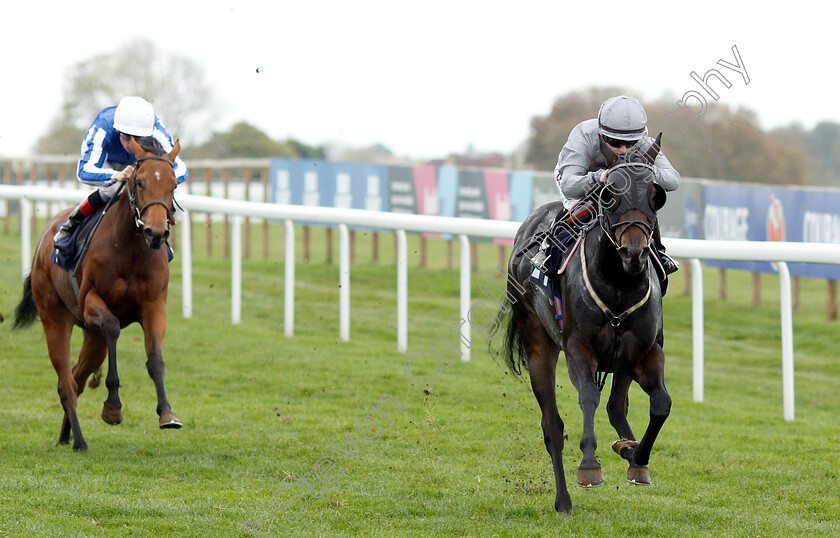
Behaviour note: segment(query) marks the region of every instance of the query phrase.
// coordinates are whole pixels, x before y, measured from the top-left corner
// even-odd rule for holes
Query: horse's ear
[[[132,154],[139,158],[147,154],[146,153],[137,141],[135,137],[131,136],[131,141],[129,146]]]
[[[606,164],[607,168],[611,168],[615,166],[618,162],[619,158],[618,156],[603,139],[599,134],[599,142],[600,150],[605,159]]]
[[[663,187],[657,184],[652,184],[649,191],[650,203],[654,210],[658,212],[665,204],[667,199],[667,194]]]
[[[171,161],[174,162],[175,159],[180,152],[181,148],[180,144],[179,139],[176,139],[175,143],[172,150],[166,155],[166,158]]]
[[[653,164],[658,155],[660,151],[661,147],[662,132],[660,132],[657,137],[653,145],[649,147],[645,155],[646,160],[650,163]]]

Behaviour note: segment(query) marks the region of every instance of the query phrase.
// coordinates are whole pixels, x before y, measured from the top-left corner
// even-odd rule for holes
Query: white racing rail
[[[185,212],[180,220],[183,306],[183,316],[190,319],[192,312],[192,272],[190,212],[222,214],[232,216],[231,282],[231,322],[238,325],[241,320],[241,224],[244,217],[278,220],[285,223],[284,334],[292,337],[294,330],[295,251],[293,225],[294,221],[336,224],[339,230],[340,338],[345,341],[350,339],[350,274],[348,225],[394,230],[397,240],[397,348],[400,353],[407,352],[407,265],[406,232],[421,232],[457,235],[460,246],[460,320],[468,320],[471,306],[471,286],[469,237],[513,239],[520,224],[515,222],[378,212],[349,209],[285,205],[229,200],[196,195],[184,194],[177,199]],[[783,391],[784,419],[794,421],[794,365],[791,287],[787,262],[840,264],[840,245],[830,244],[739,241],[716,241],[663,238],[670,255],[689,259],[692,267],[693,385],[694,402],[703,402],[704,345],[702,259],[776,262],[780,276]],[[47,189],[36,187],[0,185],[0,198],[21,200],[21,266],[24,277],[29,273],[32,256],[30,227],[33,201],[78,203],[87,192],[73,189]],[[462,340],[461,344],[462,360],[469,361],[470,324],[465,321],[461,327]]]

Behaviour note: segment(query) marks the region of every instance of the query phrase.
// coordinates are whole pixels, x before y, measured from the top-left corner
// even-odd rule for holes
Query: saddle
[[[532,250],[538,244],[538,249],[530,259],[534,268],[529,279],[552,301],[555,311],[555,316],[562,331],[562,302],[558,276],[564,272],[566,264],[579,245],[580,239],[585,232],[595,223],[596,209],[595,203],[585,203],[572,209],[558,213],[550,227],[537,233],[529,246]]]
[[[52,260],[57,266],[75,276],[80,266],[95,231],[105,213],[105,207],[84,219],[80,225],[78,225],[71,235],[55,244]],[[63,224],[59,223],[56,230]]]
[[[533,269],[530,279],[546,296],[553,304],[555,311],[555,317],[561,330],[563,329],[563,316],[562,297],[558,277],[564,273],[569,260],[577,249],[584,234],[596,223],[597,209],[594,203],[589,203],[558,213],[550,227],[537,233],[526,248],[526,252],[533,251],[538,244],[539,247],[531,258]],[[655,249],[648,247],[651,251],[650,258],[659,277],[663,296],[667,290],[668,278]]]
[[[55,244],[52,260],[59,268],[69,272],[75,279],[94,234],[110,204],[87,217],[76,228],[71,235]],[[174,252],[167,240],[166,247],[170,263],[174,258]],[[61,223],[56,226],[56,232]]]

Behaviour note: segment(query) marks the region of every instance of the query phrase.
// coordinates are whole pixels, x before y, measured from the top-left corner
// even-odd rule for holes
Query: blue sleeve
[[[78,163],[77,170],[77,177],[80,182],[91,185],[98,186],[106,185],[111,183],[113,174],[118,171],[108,166],[107,155],[103,145],[106,138],[107,132],[99,126],[95,124],[90,128],[85,137],[81,146],[81,157]]]
[[[171,152],[174,146],[174,143],[171,136],[166,130],[162,122],[156,117],[154,131],[152,136],[160,143],[166,153]],[[174,170],[178,184],[181,184],[189,178],[189,172],[186,165],[180,156],[176,156],[174,163]]]

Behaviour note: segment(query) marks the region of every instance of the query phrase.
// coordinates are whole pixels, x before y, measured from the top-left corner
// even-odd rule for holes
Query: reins
[[[127,191],[129,200],[130,207],[135,219],[135,223],[137,227],[142,229],[146,226],[142,220],[142,216],[149,207],[156,205],[160,205],[166,208],[167,214],[167,229],[169,229],[169,223],[175,210],[163,201],[155,200],[146,203],[142,208],[138,208],[136,191],[137,187],[136,178],[141,162],[149,160],[156,160],[166,162],[174,169],[174,163],[166,158],[159,156],[145,156],[137,159],[137,165],[134,169],[131,179],[132,181],[132,188]]]

